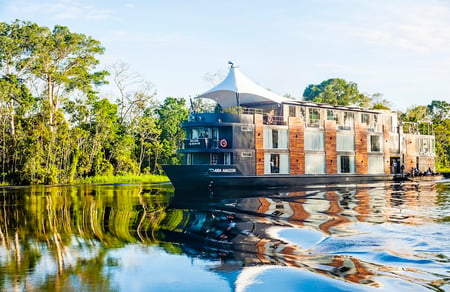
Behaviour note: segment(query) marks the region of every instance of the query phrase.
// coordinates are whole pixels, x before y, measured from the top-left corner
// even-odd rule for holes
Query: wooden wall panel
[[[326,174],[337,174],[337,162],[336,139],[336,122],[332,120],[326,120],[325,123],[325,148],[326,170]]]
[[[417,164],[416,156],[417,157],[416,149],[415,136],[411,134],[407,134],[406,137],[405,162],[404,160],[405,172],[407,173],[411,173],[413,168],[416,168]]]
[[[367,133],[367,125],[364,123],[355,123],[355,146],[356,174],[368,174],[368,166]]]
[[[389,141],[390,137],[389,129],[388,129],[387,125],[383,125],[383,141],[384,159],[384,168],[385,174],[389,174],[391,170],[390,163],[390,145]]]
[[[259,114],[255,114],[255,157],[256,175],[263,175],[264,173],[264,154],[263,133],[264,133],[263,128],[263,116]]]
[[[296,175],[305,173],[305,165],[304,142],[304,124],[302,119],[298,117],[289,117],[289,139],[290,161],[290,174]]]

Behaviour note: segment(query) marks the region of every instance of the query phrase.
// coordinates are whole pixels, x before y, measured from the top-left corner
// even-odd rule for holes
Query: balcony
[[[182,149],[215,149],[219,148],[218,145],[218,140],[209,138],[197,138],[193,139],[187,139],[183,140],[182,147]]]

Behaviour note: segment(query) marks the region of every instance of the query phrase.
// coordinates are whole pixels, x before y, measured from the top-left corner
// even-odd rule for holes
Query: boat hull
[[[163,165],[164,170],[177,190],[186,189],[204,190],[221,189],[267,189],[271,188],[282,189],[286,189],[296,187],[305,187],[311,185],[340,184],[352,184],[371,183],[379,181],[393,180],[393,175],[381,174],[367,174],[363,175],[357,174],[336,174],[306,175],[273,174],[269,175],[244,175],[234,166],[198,165]]]

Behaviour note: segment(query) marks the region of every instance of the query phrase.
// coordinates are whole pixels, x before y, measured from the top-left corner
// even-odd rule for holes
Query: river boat
[[[181,123],[186,135],[178,152],[184,155],[183,165],[163,165],[163,169],[176,189],[218,189],[241,188],[257,189],[303,187],[309,185],[363,183],[391,180],[409,176],[418,170],[435,172],[435,139],[431,123],[403,123],[399,121],[397,113],[389,110],[376,110],[353,106],[340,106],[296,100],[280,96],[256,84],[241,73],[237,66],[231,64],[227,77],[218,85],[197,97],[211,99],[218,103],[214,112],[198,112],[191,110],[187,121]]]

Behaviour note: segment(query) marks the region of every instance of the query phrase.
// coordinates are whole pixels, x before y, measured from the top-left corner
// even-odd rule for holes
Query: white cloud
[[[428,0],[427,2],[418,2],[407,5],[395,6],[394,4],[385,6],[383,10],[376,13],[384,13],[384,17],[378,19],[373,28],[369,28],[359,31],[359,36],[372,44],[394,47],[418,53],[428,53],[434,51],[442,52],[448,50],[450,46],[450,6]]]
[[[102,9],[90,5],[88,1],[82,0],[71,1],[67,0],[58,0],[54,1],[46,1],[48,2],[41,1],[37,2],[23,1],[17,2],[10,5],[9,9],[15,12],[20,12],[21,14],[38,15],[48,15],[51,19],[60,20],[104,20],[112,18],[113,11],[109,9]]]

